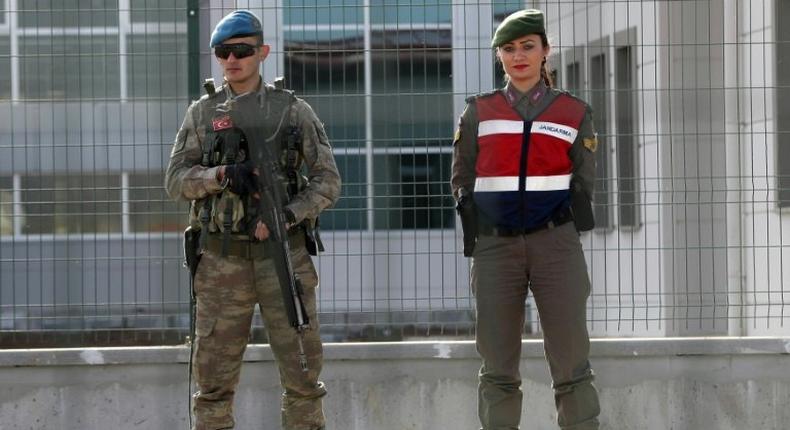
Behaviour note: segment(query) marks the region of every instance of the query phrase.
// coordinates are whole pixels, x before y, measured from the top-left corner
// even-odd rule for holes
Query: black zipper
[[[526,191],[527,164],[529,148],[529,141],[531,134],[532,121],[524,121],[523,125],[522,142],[519,170],[519,184],[518,188],[519,194],[519,201],[520,227],[523,227],[526,223],[525,205]]]

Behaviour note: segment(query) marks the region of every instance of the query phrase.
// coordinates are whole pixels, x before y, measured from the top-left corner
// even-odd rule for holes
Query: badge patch
[[[233,127],[232,119],[228,116],[224,116],[219,118],[215,118],[212,122],[214,131],[218,131],[231,128]]]
[[[598,144],[597,137],[592,137],[594,138],[585,138],[583,139],[583,143],[586,148],[592,152],[595,152],[597,148]]]
[[[454,135],[453,142],[454,144],[460,140],[461,136],[461,131],[459,126],[458,130],[457,128]]]

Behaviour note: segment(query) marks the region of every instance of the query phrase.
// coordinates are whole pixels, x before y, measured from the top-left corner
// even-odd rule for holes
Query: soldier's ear
[[[270,51],[270,45],[263,44],[260,47],[259,57],[260,61],[263,61],[268,55]]]

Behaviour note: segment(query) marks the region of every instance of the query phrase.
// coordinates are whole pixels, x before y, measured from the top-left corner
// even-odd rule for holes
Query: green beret
[[[545,33],[544,17],[542,11],[535,9],[527,9],[515,12],[505,18],[496,30],[491,43],[492,48],[496,48],[515,39],[531,34],[541,33]]]

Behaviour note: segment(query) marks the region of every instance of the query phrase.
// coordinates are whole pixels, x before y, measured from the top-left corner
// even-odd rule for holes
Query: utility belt
[[[531,234],[545,229],[549,229],[557,227],[567,223],[573,221],[573,216],[571,208],[567,207],[554,213],[551,218],[547,222],[540,225],[528,228],[510,228],[490,225],[489,223],[481,222],[478,227],[479,234],[484,235],[500,237],[510,237]]]
[[[240,236],[232,235],[228,243],[227,255],[249,260],[263,259],[268,257],[265,249],[266,245],[266,241],[252,241],[246,236]],[[301,247],[305,247],[305,234],[303,225],[299,225],[292,228],[288,231],[288,241],[291,249],[297,249]],[[207,238],[205,249],[217,255],[222,255],[223,241],[223,233],[210,233]]]

